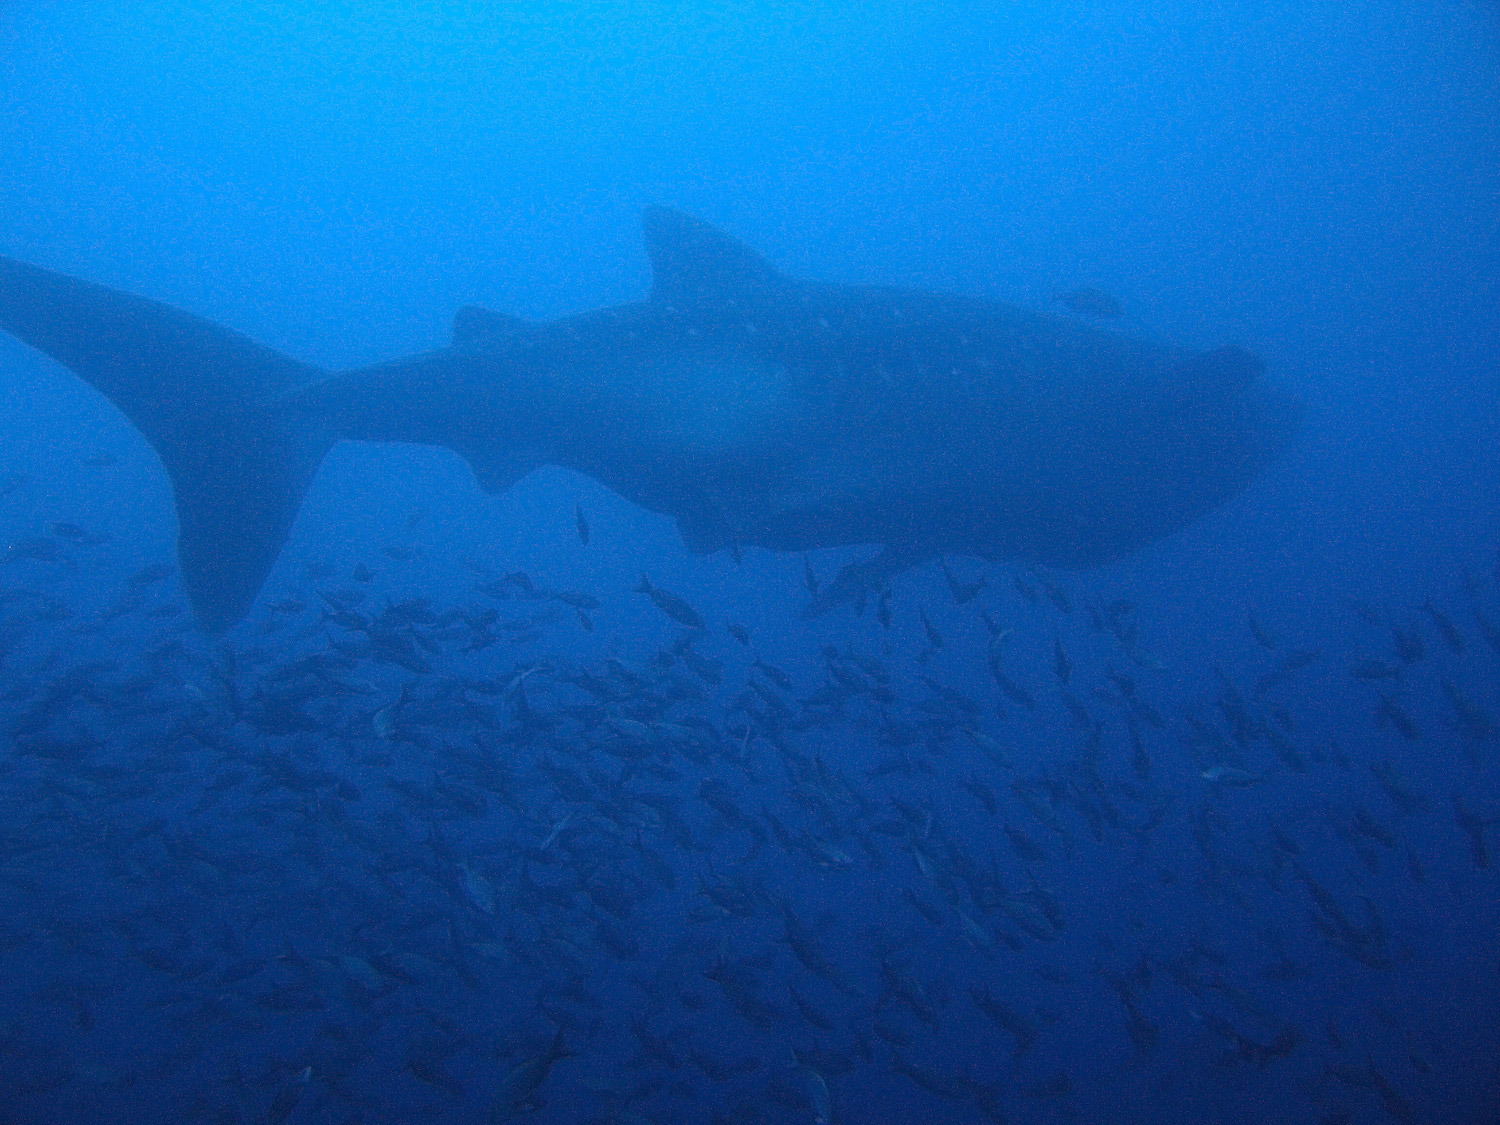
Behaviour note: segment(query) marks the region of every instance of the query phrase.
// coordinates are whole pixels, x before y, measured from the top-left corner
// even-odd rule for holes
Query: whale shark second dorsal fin
[[[652,205],[643,212],[644,237],[653,268],[652,301],[668,304],[744,300],[790,285],[790,281],[755,251],[723,231],[689,215],[667,208]]]

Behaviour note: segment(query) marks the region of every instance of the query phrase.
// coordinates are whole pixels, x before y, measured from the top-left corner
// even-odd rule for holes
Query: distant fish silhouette
[[[1052,302],[1062,304],[1068,311],[1081,316],[1098,319],[1117,319],[1123,315],[1124,310],[1119,300],[1110,294],[1096,288],[1088,286],[1053,296]]]

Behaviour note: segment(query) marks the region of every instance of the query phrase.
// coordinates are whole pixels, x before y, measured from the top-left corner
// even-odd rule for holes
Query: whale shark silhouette
[[[64,365],[110,399],[151,442],[171,480],[178,521],[180,574],[200,627],[217,634],[244,618],[284,543],[303,496],[328,449],[340,439],[443,445],[465,458],[482,488],[497,492],[546,463],[581,471],[642,507],[674,517],[687,547],[698,553],[745,545],[790,552],[865,543],[882,549],[822,588],[810,611],[823,613],[921,560],[954,553],[1079,568],[1102,564],[1178,529],[1237,494],[1295,435],[1298,407],[1251,353],[1233,346],[1195,354],[1007,304],[905,288],[814,283],[790,279],[731,236],[680,212],[653,206],[643,216],[654,281],[646,299],[536,323],[473,307],[457,312],[450,347],[336,374],[294,361],[234,331],[166,305],[0,257],[0,328]]]

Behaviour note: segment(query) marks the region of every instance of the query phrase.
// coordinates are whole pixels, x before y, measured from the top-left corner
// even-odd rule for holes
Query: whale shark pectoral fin
[[[304,493],[331,441],[288,404],[292,392],[324,375],[242,335],[170,306],[0,257],[0,328],[65,366],[108,398],[148,439],[171,479],[179,526],[178,550],[182,581],[200,625],[211,633],[223,632],[245,615],[285,541]]]

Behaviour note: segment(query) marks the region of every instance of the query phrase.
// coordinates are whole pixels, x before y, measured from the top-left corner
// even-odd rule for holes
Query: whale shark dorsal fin
[[[508,351],[529,334],[530,323],[518,317],[477,306],[464,306],[458,310],[453,319],[451,342],[453,348],[463,351],[489,353]]]
[[[714,226],[681,212],[653,205],[643,212],[644,235],[653,271],[652,300],[670,304],[714,300],[745,300],[788,284],[788,279],[751,248]]]

